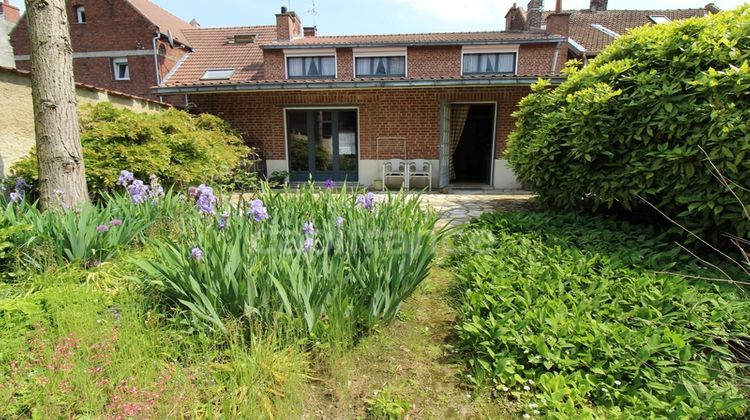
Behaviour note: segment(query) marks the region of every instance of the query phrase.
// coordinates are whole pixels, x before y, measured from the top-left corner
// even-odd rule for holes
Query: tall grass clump
[[[318,341],[348,343],[356,336],[394,318],[401,304],[427,275],[441,232],[434,232],[436,215],[421,211],[418,199],[400,195],[386,197],[379,202],[373,194],[354,196],[343,190],[324,189],[317,193],[312,185],[296,192],[263,190],[251,201],[218,207],[211,188],[203,186],[191,190],[190,196],[196,203],[194,217],[186,219],[183,231],[175,240],[158,239],[151,242],[156,257],[136,262],[163,293],[189,311],[194,321],[211,329],[226,331],[226,319],[240,319],[246,326],[263,329],[272,326],[285,325]]]

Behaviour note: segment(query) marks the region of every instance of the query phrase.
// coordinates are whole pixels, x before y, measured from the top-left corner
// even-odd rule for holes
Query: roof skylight
[[[667,16],[661,15],[650,15],[649,18],[656,24],[663,24],[671,22],[671,18],[670,20]]]
[[[229,80],[232,76],[236,69],[208,69],[203,75],[200,80]]]

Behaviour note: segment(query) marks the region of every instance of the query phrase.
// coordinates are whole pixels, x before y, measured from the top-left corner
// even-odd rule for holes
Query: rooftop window
[[[671,18],[670,20],[667,16],[661,15],[652,15],[648,17],[651,19],[650,20],[656,24],[663,24],[671,22]]]
[[[619,38],[620,34],[608,28],[607,28],[600,24],[591,24],[592,27],[597,30],[613,38]]]
[[[236,69],[208,69],[203,75],[200,80],[229,80],[233,75]]]
[[[228,43],[233,44],[247,44],[254,43],[257,36],[256,34],[236,34],[228,40]]]

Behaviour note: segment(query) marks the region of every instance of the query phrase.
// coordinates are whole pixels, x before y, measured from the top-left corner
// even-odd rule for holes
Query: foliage
[[[534,213],[487,215],[456,239],[454,261],[457,265],[460,296],[458,335],[459,347],[471,372],[470,378],[475,384],[492,387],[497,393],[520,399],[526,414],[538,413],[557,418],[602,416],[607,417],[740,417],[748,413],[747,382],[743,377],[750,338],[750,304],[745,291],[724,283],[713,283],[661,272],[672,270],[696,276],[713,276],[707,270],[692,263],[690,255],[678,255],[666,241],[651,230],[598,218]]]
[[[538,193],[549,204],[559,208],[580,209],[620,206],[634,210],[643,206],[642,197],[694,231],[716,237],[720,231],[746,237],[750,232],[750,221],[732,194],[738,194],[745,203],[750,199],[750,192],[738,186],[750,184],[750,7],[744,5],[734,10],[709,16],[636,29],[619,38],[582,70],[568,69],[568,79],[554,90],[547,80],[538,82],[519,106],[516,129],[509,138],[508,159],[521,182]],[[716,180],[708,157],[729,181],[729,189]]]
[[[386,388],[376,392],[375,398],[367,401],[368,407],[368,413],[371,418],[381,420],[397,420],[405,418],[407,413],[411,410],[412,406],[407,400],[400,396],[395,394],[392,390]]]
[[[230,182],[234,169],[245,160],[255,159],[253,150],[245,146],[242,138],[218,117],[206,114],[196,116],[174,109],[154,114],[140,113],[117,109],[108,103],[100,103],[90,108],[81,118],[82,141],[88,187],[96,195],[113,188],[121,170],[128,169],[141,179],[148,179],[149,175],[155,174],[167,185],[179,185],[183,186],[205,180],[213,180],[217,182]],[[36,151],[32,151],[30,156],[16,163],[12,169],[15,174],[35,181],[37,177]],[[249,181],[243,178],[242,182],[246,185]]]
[[[152,244],[158,257],[140,260],[138,264],[166,295],[188,308],[195,317],[212,328],[224,330],[226,317],[242,318],[250,325],[268,326],[283,318],[315,337],[348,344],[357,333],[393,319],[403,301],[427,275],[440,235],[432,232],[437,217],[421,212],[417,199],[389,195],[383,203],[375,203],[371,197],[362,196],[356,201],[343,187],[340,191],[326,190],[317,195],[312,184],[294,195],[288,191],[273,192],[266,188],[255,202],[222,208],[223,214],[202,216],[196,211],[194,217],[184,220],[185,231],[175,240],[154,240]],[[270,217],[253,219],[245,214],[264,204]]]

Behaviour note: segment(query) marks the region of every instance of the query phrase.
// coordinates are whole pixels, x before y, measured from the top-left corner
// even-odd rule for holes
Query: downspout
[[[156,36],[152,40],[152,45],[154,57],[155,71],[157,86],[161,85],[161,79],[158,62],[158,55],[157,42],[161,36],[160,31],[156,30]],[[159,95],[159,101],[163,103],[163,97]]]
[[[561,39],[556,45],[553,55],[552,63],[551,74],[554,75],[556,74],[556,70],[558,59],[559,52],[561,48],[563,42]]]

